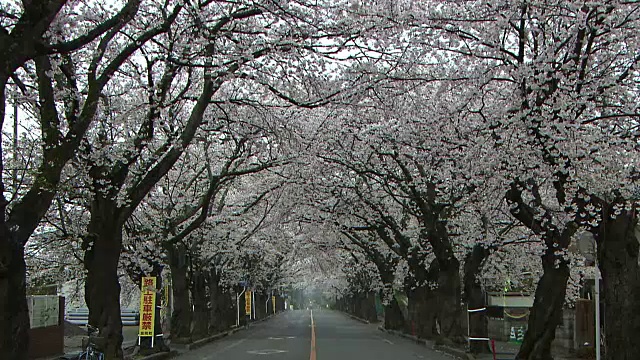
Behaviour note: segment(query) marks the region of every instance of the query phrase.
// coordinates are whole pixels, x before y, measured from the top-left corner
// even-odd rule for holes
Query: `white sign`
[[[30,322],[30,328],[39,328],[59,325],[59,297],[55,295],[37,295],[28,297],[28,303]]]

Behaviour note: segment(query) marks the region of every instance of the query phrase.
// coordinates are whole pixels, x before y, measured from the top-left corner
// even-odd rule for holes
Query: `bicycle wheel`
[[[94,348],[90,348],[78,356],[77,360],[104,360],[105,358],[104,353],[101,352],[93,349]]]

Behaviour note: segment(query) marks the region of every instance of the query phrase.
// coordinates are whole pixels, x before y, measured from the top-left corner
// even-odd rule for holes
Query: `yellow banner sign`
[[[251,305],[252,307],[251,300],[251,291],[249,290],[248,289],[245,293],[245,314],[250,315],[251,315]]]
[[[141,285],[140,308],[139,336],[142,337],[154,336],[155,304],[156,300],[155,293],[156,295],[156,277],[143,277]]]
[[[272,296],[272,302],[273,314],[277,313],[276,312],[276,296]]]

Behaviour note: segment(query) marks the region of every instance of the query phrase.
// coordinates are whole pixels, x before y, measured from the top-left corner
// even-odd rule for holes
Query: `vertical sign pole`
[[[600,275],[601,277],[598,262],[597,242],[595,243],[596,250],[595,261],[595,297],[595,340],[596,360],[600,360],[601,358],[600,330]]]
[[[237,295],[236,299],[237,313],[237,317],[236,326],[239,327],[240,321],[240,313],[239,300],[241,296],[245,293],[246,289],[246,287],[243,287],[243,291],[239,294]]]
[[[470,342],[471,344],[470,335],[470,315],[468,303],[466,307],[467,309],[467,320],[468,330],[467,337],[468,349],[470,349]]]
[[[257,319],[256,318],[255,309],[256,309],[255,300],[255,291],[252,291],[251,296],[252,294],[252,308],[253,320]]]

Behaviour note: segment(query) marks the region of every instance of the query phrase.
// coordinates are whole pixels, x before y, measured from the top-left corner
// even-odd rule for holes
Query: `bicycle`
[[[77,360],[104,360],[105,357],[103,352],[99,350],[99,346],[98,346],[96,341],[103,338],[96,336],[92,335],[98,332],[97,328],[87,324],[87,333],[88,337],[86,340],[86,346],[85,343],[85,339],[83,339],[83,345],[84,351],[78,355]]]

